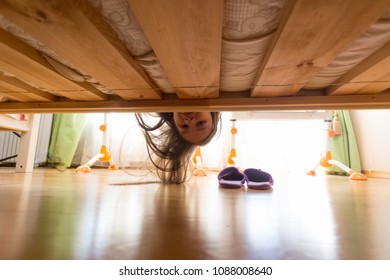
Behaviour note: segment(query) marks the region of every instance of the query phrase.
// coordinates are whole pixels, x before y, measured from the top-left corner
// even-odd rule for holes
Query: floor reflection
[[[121,179],[123,175],[108,176],[103,172],[79,176],[72,173],[50,173],[44,174],[3,176],[0,185],[0,259],[7,259],[390,259],[390,222],[386,214],[390,209],[390,189],[387,185],[387,181],[373,180],[363,183],[350,182],[347,177],[333,176],[313,177],[285,175],[276,177],[273,191],[256,191],[241,189],[224,189],[217,186],[216,174],[195,178],[184,185],[164,185],[158,184],[136,185],[116,185],[111,182]]]

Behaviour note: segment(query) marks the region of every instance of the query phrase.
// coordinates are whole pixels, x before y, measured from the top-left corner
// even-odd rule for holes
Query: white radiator
[[[35,166],[45,165],[47,161],[47,157],[50,139],[52,123],[53,115],[51,114],[41,114],[39,130],[34,163]],[[0,132],[0,165],[12,165],[16,163],[19,144],[20,138],[12,132]]]

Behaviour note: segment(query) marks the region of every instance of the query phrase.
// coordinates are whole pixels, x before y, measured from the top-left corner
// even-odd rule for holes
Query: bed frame
[[[20,132],[20,139],[18,152],[15,170],[17,172],[33,172],[35,154],[38,137],[38,133],[40,120],[40,114],[32,114],[27,116],[25,120],[21,120],[13,116],[7,115],[0,115],[0,131],[15,132]]]
[[[327,109],[390,109],[390,40],[382,42],[381,46],[329,85],[314,89],[307,86],[310,80],[317,75],[357,40],[376,22],[389,20],[384,14],[390,10],[390,0],[279,0],[283,4],[277,26],[272,32],[272,39],[265,50],[264,56],[257,66],[257,72],[250,86],[227,91],[220,86],[223,64],[224,40],[223,36],[226,8],[234,6],[234,1],[212,0],[126,0],[142,33],[147,39],[171,86],[170,91],[158,84],[142,65],[137,57],[129,52],[124,41],[93,5],[91,1],[73,0],[5,0],[0,2],[0,97],[0,113],[114,112],[175,111],[233,111]],[[255,4],[274,1],[247,0],[248,4]],[[59,63],[52,58],[57,56],[67,68],[57,67]],[[35,47],[30,44],[31,38],[36,39]],[[16,29],[22,32],[15,36]],[[390,30],[385,28],[382,35]]]

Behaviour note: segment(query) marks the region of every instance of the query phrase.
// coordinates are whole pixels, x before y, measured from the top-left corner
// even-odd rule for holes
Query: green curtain
[[[330,148],[333,160],[337,160],[347,166],[359,173],[361,172],[361,168],[359,152],[357,143],[352,123],[350,116],[349,111],[343,110],[339,110],[334,112],[336,112],[341,125],[342,130],[342,134],[336,135],[330,139]],[[343,170],[338,167],[334,165],[328,169],[328,173],[335,174],[346,174]]]
[[[88,114],[57,114],[54,115],[50,142],[48,154],[48,162],[54,166],[59,170],[63,171],[70,166],[79,141],[80,137],[87,122]]]

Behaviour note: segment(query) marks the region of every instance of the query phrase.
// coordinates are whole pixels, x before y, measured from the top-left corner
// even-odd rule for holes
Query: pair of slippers
[[[224,188],[239,188],[246,183],[247,187],[250,189],[261,190],[265,190],[269,189],[273,185],[274,181],[270,174],[259,169],[251,168],[246,169],[241,173],[238,168],[234,167],[227,167],[218,174],[218,178],[220,186]]]

